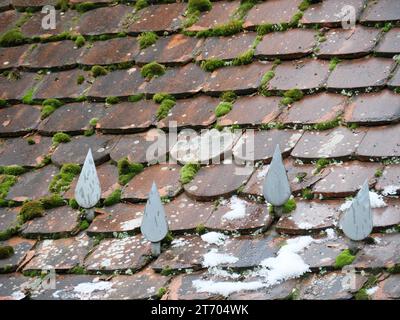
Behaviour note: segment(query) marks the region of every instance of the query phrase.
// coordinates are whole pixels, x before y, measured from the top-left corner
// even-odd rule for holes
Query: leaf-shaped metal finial
[[[168,232],[168,224],[165,213],[164,209],[156,184],[153,182],[151,190],[149,194],[142,221],[141,227],[141,231],[144,237],[152,243],[152,251],[153,255],[160,255],[160,241],[164,239]]]
[[[100,199],[101,195],[101,188],[92,154],[91,149],[89,149],[81,172],[78,181],[75,191],[75,198],[78,204],[82,207],[88,209],[94,207]]]
[[[371,209],[369,193],[369,188],[368,181],[365,181],[361,189],[353,200],[351,205],[349,209],[343,214],[340,220],[340,226],[346,236],[353,240],[360,240],[364,239],[369,236],[372,231],[373,227],[373,217]]]
[[[285,167],[284,166],[279,145],[277,145],[275,149],[273,157],[264,181],[263,188],[263,194],[266,201],[274,206],[279,207],[283,205],[290,199],[291,193],[290,185],[288,179]]]

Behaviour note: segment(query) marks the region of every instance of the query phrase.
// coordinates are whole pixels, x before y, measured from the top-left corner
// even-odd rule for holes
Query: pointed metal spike
[[[369,187],[368,180],[366,180],[355,198],[354,198],[350,207],[342,216],[340,220],[340,226],[344,233],[347,237],[353,240],[362,240],[369,236],[372,231],[373,227],[373,217],[371,209],[370,199],[369,194]]]
[[[144,237],[151,242],[158,242],[165,238],[168,232],[168,224],[165,213],[164,208],[156,185],[153,181],[153,183],[144,212],[141,227],[141,231]]]
[[[280,149],[278,144],[275,149],[273,157],[268,169],[263,185],[263,194],[265,199],[274,206],[278,207],[283,205],[290,199],[291,193],[290,185],[288,179],[285,167],[284,166]]]
[[[92,154],[91,149],[89,149],[81,172],[78,181],[75,191],[75,198],[77,202],[81,207],[86,208],[91,208],[95,206],[100,199],[101,195],[101,188]]]

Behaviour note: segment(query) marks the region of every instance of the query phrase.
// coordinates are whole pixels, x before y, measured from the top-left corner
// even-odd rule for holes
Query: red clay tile
[[[133,62],[135,58],[139,51],[139,47],[137,42],[135,38],[129,37],[110,39],[106,41],[94,41],[86,51],[76,60],[80,64],[92,66],[95,65],[105,65],[128,62]]]
[[[108,197],[111,193],[121,187],[118,183],[118,171],[117,166],[106,163],[101,165],[96,169],[100,184],[102,193],[101,194],[101,198],[104,199]],[[70,199],[75,197],[75,189],[78,181],[78,177],[75,177],[68,190],[63,196],[65,198]]]
[[[357,150],[357,156],[362,159],[368,160],[373,159],[386,158],[395,157],[399,156],[400,152],[400,146],[397,139],[388,139],[388,137],[397,137],[400,129],[400,125],[391,125],[393,126],[378,127],[369,129]],[[382,143],[383,140],[386,143]]]
[[[373,214],[373,222],[374,230],[380,230],[383,228],[389,228],[394,227],[400,223],[400,202],[396,199],[384,199],[387,206],[379,208],[375,208],[372,210]]]
[[[399,299],[400,297],[400,286],[399,288],[400,275],[398,274],[392,274],[377,284],[378,290],[373,294],[372,295],[372,300],[384,300]]]
[[[373,28],[369,28],[361,26],[358,26],[353,29],[331,29],[325,34],[326,40],[319,45],[319,50],[316,55],[320,58],[327,59],[335,57],[344,58],[354,58],[364,56],[372,52],[380,36],[381,32],[379,29]]]
[[[21,66],[25,55],[29,52],[29,47],[30,49],[31,45],[21,45],[21,46],[2,48],[0,48],[0,69],[6,69],[15,68]]]
[[[208,202],[200,202],[193,200],[189,198],[184,193],[165,205],[165,211],[167,218],[169,226],[169,230],[175,232],[181,232],[194,231],[198,225],[205,225],[207,220],[210,216],[214,208],[214,203]]]
[[[300,287],[299,299],[304,300],[349,300],[353,298],[352,292],[357,292],[364,284],[367,280],[367,277],[357,274],[355,275],[356,287],[349,289],[343,288],[343,284],[348,283],[348,275],[344,272],[336,271],[318,275],[320,274],[315,274],[304,280]]]
[[[18,100],[22,100],[25,94],[25,92],[33,88],[37,83],[37,73],[20,72],[15,73],[19,77],[16,79],[9,79],[4,75],[0,75],[0,99],[11,100],[13,101]]]
[[[281,98],[279,97],[267,97],[260,95],[252,96],[239,97],[235,102],[231,111],[223,117],[219,118],[218,124],[222,126],[240,125],[243,126],[253,126],[271,123],[281,112],[279,105]]]
[[[375,189],[379,191],[382,191],[382,194],[388,196],[394,195],[395,197],[400,190],[400,166],[398,165],[387,165],[382,172],[382,174],[378,179],[376,186],[375,184]]]
[[[400,87],[400,68],[397,68],[393,76],[388,84],[389,87]]]
[[[262,161],[267,164],[271,161],[276,145],[279,145],[282,152],[283,157],[289,155],[291,151],[302,136],[302,133],[297,131],[287,129],[283,130],[278,130],[274,129],[272,130],[268,130],[254,131],[254,135],[250,132],[244,133],[235,146],[233,152],[236,161],[246,161],[255,162]],[[251,150],[252,146],[255,150]]]
[[[116,34],[123,31],[123,24],[127,16],[133,12],[133,8],[129,6],[125,5],[116,5],[118,6],[107,7],[91,10],[82,15],[77,24],[75,31],[83,35]]]
[[[365,0],[330,0],[328,1],[324,1],[309,5],[310,6],[305,12],[302,19],[299,21],[303,24],[319,24],[325,26],[340,26],[343,18],[342,10],[346,5],[351,6],[355,9],[356,19],[358,20],[362,11],[364,8]]]
[[[214,94],[218,94],[227,91],[233,91],[240,94],[248,94],[256,91],[261,84],[262,77],[272,68],[272,63],[266,62],[253,62],[252,64],[240,66],[232,66],[218,69],[212,72],[204,86],[203,91]]]
[[[291,279],[270,287],[255,291],[245,292],[238,292],[231,294],[228,298],[228,300],[287,300],[292,294],[298,284],[298,280],[294,279]]]
[[[220,197],[226,197],[232,194],[242,185],[247,181],[253,171],[248,168],[244,168],[237,166],[234,164],[221,164],[217,165],[213,165],[201,168],[197,174],[191,182],[184,185],[185,192],[191,197],[203,201],[213,200]]]
[[[203,87],[206,80],[207,75],[197,64],[190,63],[182,67],[171,68],[167,69],[166,73],[160,77],[154,78],[147,84],[145,88],[145,92],[152,95],[161,92],[163,92],[181,97],[183,97],[194,94],[200,91]]]
[[[130,269],[133,271],[139,270],[145,266],[149,260],[151,253],[150,243],[140,235],[128,237],[121,239],[108,239],[102,240],[85,260],[85,266],[88,271],[100,271],[104,272],[123,271]]]
[[[53,135],[58,132],[64,132],[70,134],[83,134],[85,130],[90,129],[90,121],[93,119],[100,119],[110,111],[103,106],[105,104],[85,102],[83,103],[71,103],[58,108],[48,117],[41,122],[38,129],[39,133],[45,135]]]
[[[7,139],[4,144],[3,149],[0,153],[0,165],[6,166],[13,165],[17,165],[29,167],[35,167],[42,163],[46,155],[48,155],[51,148],[52,143],[51,138],[38,136],[34,136],[30,137],[36,142],[33,145],[29,144],[27,140],[22,138]]]
[[[255,56],[261,58],[295,59],[303,57],[311,53],[316,42],[315,38],[316,34],[315,30],[303,29],[293,29],[283,32],[275,32],[264,35],[262,41],[257,46],[255,52]]]
[[[286,23],[290,22],[293,16],[299,11],[298,8],[302,0],[272,0],[258,4],[251,9],[248,13],[245,19],[244,24],[244,28],[252,28],[255,26],[265,24],[275,24]]]
[[[9,11],[1,12],[0,13],[0,34],[1,34],[13,28],[15,24],[18,20],[20,15],[17,11],[11,10],[7,10]]]
[[[276,230],[281,233],[290,234],[297,234],[318,233],[322,230],[335,227],[339,217],[339,213],[338,209],[340,206],[340,202],[335,200],[328,200],[324,201],[297,201],[295,210],[288,215],[285,215],[281,217],[276,225]]]
[[[82,55],[83,49],[76,47],[73,41],[65,40],[66,41],[53,42],[38,44],[34,48],[24,60],[21,66],[31,69],[54,68],[59,68],[66,69],[76,67],[78,58]]]
[[[187,29],[190,31],[199,31],[204,30],[211,29],[217,26],[226,24],[232,19],[234,14],[240,5],[240,1],[222,1],[218,2],[212,2],[212,10],[208,11],[201,14],[198,22]]]
[[[26,224],[22,232],[22,236],[29,238],[43,238],[66,237],[70,236],[77,230],[79,223],[79,216],[82,214],[77,210],[73,209],[68,206],[63,206],[46,211],[43,217],[36,218],[26,223]]]
[[[44,197],[50,195],[49,185],[53,178],[58,172],[58,170],[55,166],[50,164],[40,169],[33,171],[28,172],[19,177],[18,182],[10,188],[9,193],[8,191],[7,199],[18,201],[22,202],[29,199],[39,199]]]
[[[56,29],[42,29],[42,21],[47,13],[41,13],[41,11],[34,13],[32,16],[21,28],[22,33],[27,37],[31,38],[35,37],[46,38],[60,34],[64,32],[71,32],[77,20],[79,20],[80,15],[77,11],[73,10],[69,10],[65,12],[58,11],[57,9],[56,14]]]
[[[66,271],[83,264],[83,260],[90,250],[92,245],[90,238],[83,234],[73,238],[67,238],[55,240],[45,240],[39,243],[38,244],[35,249],[35,255],[24,268],[24,271],[31,270],[39,270],[53,268],[57,271]]]
[[[310,95],[306,96],[298,102],[294,102],[290,107],[284,110],[279,119],[282,123],[290,125],[302,124],[305,125],[310,125],[332,121],[342,114],[345,109],[346,101],[346,97],[337,94],[327,93],[319,93],[321,94]]]
[[[239,197],[234,196],[227,200],[223,200],[215,211],[210,216],[205,224],[205,227],[210,230],[237,231],[242,234],[251,232],[260,229],[266,230],[273,222],[273,218],[270,214],[267,205],[240,199]]]
[[[185,64],[193,60],[200,49],[203,42],[197,38],[185,36],[181,34],[178,34],[158,39],[156,43],[147,48],[142,50],[137,54],[135,59],[138,64],[146,64],[156,60],[158,63],[170,65]]]
[[[126,135],[122,136],[116,144],[110,153],[111,159],[116,162],[126,156],[130,162],[143,163],[153,163],[166,161],[166,155],[168,151],[168,137],[157,130],[153,129],[145,133],[140,134]],[[152,147],[157,145],[160,141],[160,148],[156,148],[155,152],[150,152]],[[166,144],[165,148],[162,147],[163,138],[164,136]],[[147,155],[147,150],[150,153]]]
[[[369,90],[373,88],[378,88],[382,87],[386,84],[388,76],[389,76],[394,66],[393,59],[378,58],[372,57],[370,58],[364,58],[340,62],[332,72],[327,82],[327,86],[328,90],[339,91],[348,89],[353,90],[358,90],[360,89]],[[362,73],[363,77],[359,77]]]
[[[181,185],[179,180],[180,176],[180,166],[176,165],[154,165],[147,168],[131,180],[124,189],[122,197],[124,199],[134,201],[140,201],[147,200],[153,182],[155,182],[158,188],[158,191],[161,197],[175,197],[181,190]]]
[[[276,67],[275,71],[275,75],[269,82],[267,86],[267,90],[288,90],[292,89],[307,90],[317,89],[323,86],[328,76],[328,62],[322,60],[310,59],[305,59],[303,60],[284,62]]]
[[[110,106],[106,115],[100,119],[96,127],[103,133],[132,133],[144,131],[154,124],[156,115],[159,105],[151,100],[143,100],[133,103],[125,102]]]
[[[372,187],[376,182],[375,172],[383,167],[382,165],[374,163],[367,163],[355,161],[351,162],[347,162],[341,165],[337,166],[334,165],[328,168],[329,173],[321,180],[316,183],[313,187],[313,192],[326,198],[354,196],[361,187],[366,179]]]
[[[324,171],[318,174],[314,174],[315,166],[306,164],[304,165],[296,164],[292,158],[284,159],[284,164],[288,175],[288,179],[290,183],[291,189],[293,194],[299,193],[302,189],[308,188],[324,177],[326,175]],[[259,167],[253,174],[243,189],[243,193],[247,195],[256,196],[263,196],[263,185],[266,175],[268,171],[268,165],[264,165]]]
[[[135,15],[133,23],[127,26],[126,30],[130,33],[137,34],[143,32],[149,31],[160,32],[165,31],[170,32],[178,30],[181,26],[183,15],[186,9],[187,5],[186,3],[173,3],[167,4],[152,5],[139,11],[138,15]],[[162,15],[162,19],[160,18]]]
[[[24,288],[30,283],[31,279],[30,277],[26,277],[17,272],[12,274],[0,275],[0,282],[3,284],[0,288],[0,299],[5,300],[20,300],[24,298],[28,295]]]
[[[40,121],[40,108],[35,106],[21,105],[16,105],[14,106],[0,109],[0,119],[2,119],[0,125],[0,137],[12,137],[21,136],[37,128]]]
[[[137,204],[119,203],[112,206],[101,209],[98,209],[95,211],[100,212],[95,218],[87,230],[88,235],[93,235],[102,234],[109,235],[115,232],[136,232],[140,230],[140,227],[144,210],[144,204]]]
[[[383,35],[383,37],[379,42],[375,50],[376,53],[381,56],[385,56],[392,57],[392,56],[400,53],[400,28],[393,28]]]
[[[379,268],[388,268],[392,267],[396,264],[400,264],[400,259],[397,253],[399,249],[400,243],[400,236],[397,232],[393,234],[374,234],[370,236],[375,240],[376,244],[368,245],[364,246],[359,253],[354,261],[352,265],[356,268],[364,269]]]
[[[85,95],[90,86],[88,81],[90,78],[89,72],[77,69],[72,70],[50,73],[44,76],[42,81],[34,95],[35,99],[46,99],[50,98],[65,99],[71,99],[78,98]],[[77,80],[79,76],[84,76],[85,80],[82,84],[78,84]]]
[[[32,249],[35,243],[35,241],[25,239],[21,238],[14,237],[6,241],[2,242],[1,241],[1,245],[14,247],[14,254],[8,258],[2,259],[0,261],[0,273],[9,273],[15,271],[18,267],[23,261],[28,251]]]
[[[19,209],[20,208],[0,208],[0,233],[2,233],[8,230],[13,229],[18,225],[19,221],[18,217]]]
[[[176,105],[170,110],[169,115],[165,118],[158,122],[157,126],[160,128],[166,128],[170,126],[172,122],[176,122],[176,126],[179,128],[184,128],[188,127],[195,128],[200,128],[207,127],[214,123],[216,119],[215,110],[216,107],[219,103],[219,99],[203,95],[189,99],[181,99],[177,100]]]
[[[400,95],[394,93],[388,90],[383,90],[376,93],[371,93],[361,94],[355,97],[353,101],[345,108],[344,120],[349,123],[355,123],[365,125],[372,125],[389,124],[393,122],[397,122],[400,118]]]
[[[98,165],[108,160],[110,151],[115,143],[115,136],[99,135],[93,135],[88,137],[86,136],[81,136],[73,137],[70,142],[66,143],[61,143],[54,152],[51,157],[53,163],[57,165],[57,166],[61,166],[66,163],[70,163],[83,164],[87,154],[89,147],[92,151],[94,160],[97,166]]]
[[[118,97],[128,97],[143,92],[144,79],[140,74],[140,70],[136,67],[132,67],[131,69],[125,70],[118,70],[108,73],[107,75],[96,78],[93,84],[87,94],[89,97],[100,98],[105,98],[113,96]]]
[[[234,59],[248,50],[252,48],[254,42],[257,36],[256,33],[250,32],[242,33],[228,37],[210,37],[205,39],[200,53],[196,59],[198,61],[211,59],[230,60]]]
[[[373,2],[369,3],[367,7],[362,16],[361,21],[363,23],[373,23],[391,21],[396,21],[400,20],[400,3],[395,0],[380,0]]]
[[[306,131],[295,147],[291,154],[293,157],[298,158],[304,161],[309,161],[315,159],[324,158],[347,159],[353,155],[363,139],[365,135],[365,131],[361,130],[357,130],[353,131],[344,127],[339,127],[324,131]]]

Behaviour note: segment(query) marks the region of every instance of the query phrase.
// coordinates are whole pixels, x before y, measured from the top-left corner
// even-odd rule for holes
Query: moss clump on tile
[[[374,176],[378,178],[382,176],[383,174],[383,170],[381,169],[377,169],[374,175]]]
[[[271,70],[267,72],[263,75],[263,76],[261,80],[261,86],[263,87],[267,86],[270,80],[275,76],[275,72]]]
[[[349,249],[345,249],[336,257],[334,266],[336,269],[340,269],[347,265],[351,264],[354,261],[355,257],[351,252]]]
[[[0,166],[0,174],[10,175],[14,176],[18,176],[28,171],[24,167],[17,165],[12,165],[10,166]]]
[[[396,264],[392,266],[388,268],[387,267],[387,271],[392,274],[396,274],[400,273],[400,264]]]
[[[329,65],[329,71],[331,71],[335,70],[336,66],[342,61],[339,58],[335,57],[331,59]]]
[[[144,168],[142,164],[138,163],[132,163],[126,158],[122,158],[124,159],[119,160],[117,166],[118,166],[119,180],[119,184],[122,185],[126,185],[133,177],[141,172]]]
[[[280,103],[286,106],[291,104],[302,99],[304,95],[302,91],[298,89],[292,89],[285,92],[282,99]]]
[[[68,163],[63,165],[59,173],[54,177],[49,186],[49,190],[53,193],[59,193],[67,191],[70,186],[71,183],[75,176],[79,175],[81,169],[79,165],[70,163]]]
[[[354,295],[355,300],[370,300],[370,298],[368,294],[366,289],[365,288],[361,288],[355,295],[355,297]]]
[[[84,37],[81,35],[80,35],[76,37],[75,42],[74,42],[76,47],[80,48],[84,46],[86,41]]]
[[[161,271],[160,274],[164,276],[169,276],[174,274],[174,270],[169,266],[164,267]]]
[[[0,199],[4,199],[7,195],[10,188],[17,182],[17,178],[15,176],[11,175],[2,175],[4,176],[0,176]]]
[[[55,134],[52,139],[53,145],[57,146],[58,144],[63,143],[67,143],[71,141],[71,137],[67,134],[62,132],[59,132]]]
[[[144,99],[145,95],[143,94],[136,94],[138,95],[133,95],[128,97],[128,101],[133,103],[136,102],[140,101],[140,100]]]
[[[91,68],[91,72],[92,76],[96,78],[97,77],[106,75],[108,73],[106,69],[104,67],[97,65],[96,65]]]
[[[148,80],[152,79],[153,77],[157,77],[161,76],[165,74],[166,70],[165,66],[162,65],[154,61],[143,66],[141,70],[141,75]]]
[[[382,31],[385,33],[388,32],[393,28],[393,24],[389,22],[388,22],[382,27]]]
[[[25,104],[31,105],[34,104],[34,100],[33,96],[35,92],[35,88],[31,88],[26,91],[22,99],[22,102]]]
[[[313,1],[307,0],[303,0],[298,7],[299,10],[302,11],[303,11],[307,10],[310,6],[312,2]]]
[[[36,144],[35,140],[31,138],[29,138],[25,141],[27,141],[28,145],[32,145]]]
[[[80,85],[84,83],[85,79],[83,75],[79,75],[77,78],[77,84]]]
[[[147,0],[137,0],[135,4],[135,9],[138,11],[144,8],[149,6],[149,2],[148,4]]]
[[[233,103],[237,98],[237,94],[232,91],[229,91],[225,92],[220,95],[220,99],[224,102],[228,102]]]
[[[74,5],[74,9],[79,12],[82,13],[95,9],[99,7],[99,4],[94,3],[90,2],[83,2]]]
[[[106,100],[106,104],[112,105],[115,104],[119,103],[119,98],[117,97],[107,97]]]
[[[39,200],[43,207],[43,208],[47,210],[50,209],[62,206],[66,204],[66,202],[60,195],[56,194],[52,194],[52,195],[45,197]]]
[[[226,63],[225,62],[225,61],[218,59],[208,59],[210,60],[205,60],[201,62],[200,66],[203,70],[208,72],[212,72],[217,69],[220,68],[224,67]]]
[[[314,197],[314,193],[313,195],[312,191],[308,188],[302,190],[302,198],[306,200],[312,200]]]
[[[167,93],[157,93],[152,97],[154,98],[152,98],[154,102],[159,103],[159,104],[166,99],[173,100],[175,100],[175,98],[169,94]]]
[[[121,198],[122,192],[120,189],[115,189],[104,201],[104,205],[107,206],[111,206],[120,202]]]
[[[98,118],[93,118],[89,121],[89,125],[95,127],[97,124],[99,120]]]
[[[255,5],[256,5],[258,1],[256,0],[242,0],[239,7],[236,11],[234,15],[236,17],[239,19],[243,19],[251,8]]]
[[[195,231],[198,235],[202,235],[203,234],[207,232],[205,231],[207,231],[205,226],[203,225],[205,224],[198,224],[200,225],[196,226]]]
[[[6,100],[2,99],[0,99],[0,107],[7,107],[8,106],[8,102]]]
[[[340,125],[341,121],[341,119],[340,117],[336,117],[336,118],[332,120],[319,123],[314,124],[312,127],[314,130],[318,130],[321,131],[331,129],[336,127]]]
[[[89,226],[90,225],[88,221],[86,220],[84,220],[80,222],[79,226],[79,230],[81,231],[86,230]]]
[[[282,208],[283,213],[289,213],[295,210],[297,205],[296,206],[296,202],[294,198],[290,199],[282,206]]]
[[[14,250],[12,246],[5,245],[3,246],[4,245],[0,246],[0,259],[6,259],[10,257],[14,254]]]
[[[40,201],[34,200],[36,201],[28,201],[23,204],[19,213],[19,217],[21,222],[24,223],[37,217],[39,217],[43,216],[44,211],[44,207]]]
[[[220,102],[218,106],[216,107],[215,112],[215,113],[217,117],[221,117],[227,114],[232,110],[233,104],[229,102]]]
[[[254,49],[250,49],[248,50],[239,56],[235,58],[232,62],[232,65],[237,66],[242,65],[246,65],[252,63],[254,55]]]
[[[73,209],[79,209],[79,205],[75,199],[71,199],[68,201],[68,205]]]
[[[157,115],[157,120],[159,120],[163,119],[168,116],[170,110],[175,106],[176,102],[175,100],[168,99],[164,99],[161,103],[157,111],[156,117]]]
[[[199,170],[200,169],[200,165],[196,163],[187,163],[181,168],[180,173],[180,180],[182,184],[186,184],[193,180],[193,179]]]
[[[26,42],[27,39],[26,39],[19,28],[14,28],[4,33],[0,38],[0,46],[7,47],[15,46],[20,45]]]
[[[316,165],[316,173],[318,173],[330,164],[331,164],[331,160],[329,159],[323,158],[319,158],[321,159],[317,160]]]
[[[156,33],[152,32],[143,32],[138,36],[138,40],[140,48],[140,49],[144,49],[154,44],[155,44],[158,39],[158,37]]]
[[[208,0],[189,0],[187,9],[189,13],[192,13],[197,11],[202,12],[208,11],[211,10],[212,6],[212,3]]]
[[[229,36],[236,34],[242,31],[242,21],[240,20],[232,20],[226,24],[217,26],[215,28],[206,30],[200,31],[196,33],[196,37],[202,38],[205,37]]]
[[[57,99],[55,99],[51,98],[53,99],[48,99],[44,100],[42,104],[41,115],[41,119],[44,119],[51,115],[55,110],[63,105],[63,103]]]
[[[167,290],[165,287],[161,287],[157,292],[156,298],[159,299],[160,299],[166,294]]]

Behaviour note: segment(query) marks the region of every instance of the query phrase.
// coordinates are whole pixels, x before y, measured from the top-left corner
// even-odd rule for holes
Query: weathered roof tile
[[[34,106],[22,105],[23,104],[5,108],[0,108],[0,118],[2,119],[0,125],[0,137],[12,137],[21,136],[26,134],[37,128],[40,121],[40,108]]]

